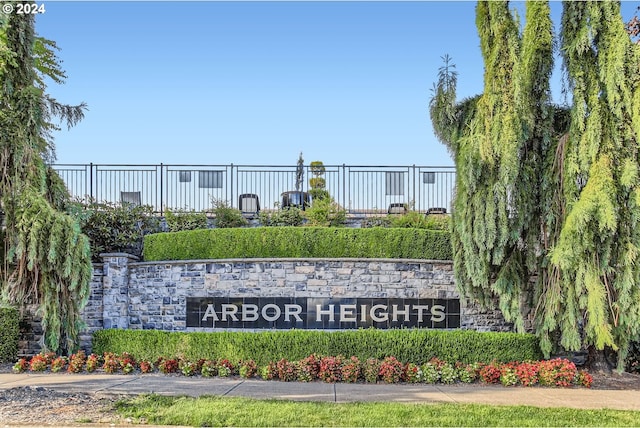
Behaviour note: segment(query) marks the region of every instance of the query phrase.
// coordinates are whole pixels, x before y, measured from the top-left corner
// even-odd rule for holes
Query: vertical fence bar
[[[339,172],[341,169],[342,173],[342,205],[343,209],[347,209],[345,202],[346,200],[346,182],[345,173],[346,171],[345,164],[343,164],[342,167],[338,166],[339,170]],[[338,175],[340,175],[340,172],[339,173],[338,171]]]
[[[411,194],[409,198],[410,202],[412,199],[413,203],[413,209],[417,211],[419,211],[420,210],[418,197],[417,199],[416,195],[417,195],[415,190],[416,186],[415,169],[415,164],[414,164],[409,168],[410,174],[412,181],[412,185]]]
[[[231,207],[236,207],[234,197],[234,172],[233,174],[234,167],[233,163],[231,163],[230,168],[230,191]]]
[[[163,207],[164,203],[164,196],[163,198],[164,190],[164,182],[163,163],[160,163],[160,177],[159,179],[160,183],[159,188],[160,186],[159,192],[160,190],[160,204],[159,206],[160,210],[159,210],[161,215],[164,211]]]
[[[94,189],[93,176],[93,163],[90,163],[89,176],[90,188],[90,192],[89,194],[92,201],[94,200],[93,187]]]

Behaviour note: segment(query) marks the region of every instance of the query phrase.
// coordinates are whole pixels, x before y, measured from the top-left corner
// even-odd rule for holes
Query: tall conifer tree
[[[529,277],[539,264],[541,226],[539,213],[542,195],[542,172],[545,151],[550,142],[549,133],[552,114],[549,98],[549,78],[553,64],[552,56],[553,40],[548,4],[544,2],[527,3],[527,24],[521,36],[517,20],[512,15],[506,1],[478,2],[476,23],[480,37],[482,54],[485,62],[484,91],[481,96],[455,104],[455,77],[449,65],[442,68],[431,104],[431,115],[436,133],[452,151],[457,169],[453,237],[455,270],[457,283],[463,292],[474,296],[487,306],[496,295],[506,319],[514,322],[519,330],[523,330],[525,321],[520,309],[522,301],[532,294]]]
[[[620,351],[617,367],[621,368],[630,340],[637,339],[640,332],[640,199],[639,159],[640,113],[640,81],[638,47],[631,42],[620,13],[619,2],[566,2],[563,9],[561,42],[568,82],[573,96],[569,132],[559,151],[562,155],[562,227],[549,254],[549,275],[544,285],[539,328],[545,350],[551,347],[551,334],[559,332],[561,345],[567,349],[577,349],[585,342],[600,350],[607,346]]]
[[[526,3],[526,25],[521,35],[507,2],[478,2],[476,19],[485,66],[484,91],[480,96],[457,103],[455,97],[456,77],[448,63],[442,68],[429,109],[437,136],[451,149],[457,169],[453,238],[456,279],[461,290],[486,304],[496,297],[506,318],[522,329],[525,318],[520,308],[523,300],[533,296],[533,320],[544,351],[549,354],[556,342],[569,351],[586,347],[619,349],[619,366],[630,341],[638,338],[640,327],[640,260],[638,142],[640,127],[640,98],[637,48],[628,39],[617,2],[567,2],[563,9],[561,47],[572,100],[571,110],[554,107],[550,101],[549,82],[552,68],[553,31],[547,2],[531,1]]]
[[[50,121],[53,115],[65,119],[70,127],[82,117],[83,105],[73,107],[59,104],[45,94],[45,75],[58,82],[65,78],[53,51],[55,44],[35,36],[33,15],[0,14],[0,153],[0,206],[5,216],[2,274],[0,281],[5,299],[21,307],[28,303],[36,303],[42,319],[44,349],[62,353],[71,352],[77,347],[78,334],[81,327],[80,311],[86,302],[92,269],[88,241],[72,218],[60,211],[64,203],[66,190],[62,182],[45,162],[54,156],[49,132],[57,126]]]

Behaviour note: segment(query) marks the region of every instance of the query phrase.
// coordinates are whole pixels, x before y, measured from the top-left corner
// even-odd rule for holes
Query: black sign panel
[[[460,299],[347,298],[338,299],[322,298],[292,298],[280,297],[272,298],[244,297],[204,298],[186,298],[186,327],[207,328],[267,329],[352,329],[373,327],[381,329],[415,327],[441,329],[460,328]]]

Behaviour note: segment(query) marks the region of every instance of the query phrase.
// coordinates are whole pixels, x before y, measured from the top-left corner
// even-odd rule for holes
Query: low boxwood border
[[[303,227],[259,227],[255,228],[204,229],[147,235],[144,239],[144,261],[211,259],[246,258],[387,258],[410,259],[451,260],[452,254],[449,231],[402,228],[369,228],[365,229],[347,228]]]
[[[297,330],[254,332],[171,332],[155,330],[123,330],[109,329],[95,332],[93,336],[93,352],[100,354],[107,352],[118,354],[126,352],[148,360],[154,360],[166,355],[179,355],[192,360],[224,358],[235,361],[251,359],[262,365],[274,360],[285,358],[289,360],[299,360],[311,354],[328,355],[352,355],[364,360],[371,358],[382,359],[392,355],[406,363],[423,364],[435,357],[444,360],[468,363],[497,361],[501,362],[535,360],[543,358],[536,337],[530,334],[487,332],[478,332],[470,330],[441,331],[421,329],[405,329],[385,330],[367,329],[331,332],[314,330]]]

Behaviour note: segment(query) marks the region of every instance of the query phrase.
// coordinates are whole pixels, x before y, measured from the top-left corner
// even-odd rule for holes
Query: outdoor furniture
[[[388,210],[388,214],[405,214],[408,210],[407,204],[405,203],[391,203],[389,206]]]
[[[124,204],[129,204],[133,206],[141,206],[141,192],[139,191],[122,191],[120,192],[121,198],[121,203]]]
[[[435,214],[446,214],[447,212],[446,208],[443,208],[439,207],[437,208],[429,208],[427,211],[426,215]]]
[[[260,210],[259,198],[257,194],[252,194],[246,193],[248,194],[243,194],[239,195],[238,204],[240,211],[244,214],[258,214]]]
[[[293,207],[297,207],[303,210],[307,207],[311,206],[311,197],[308,192],[298,191],[286,191],[281,194],[282,201],[281,208]]]

